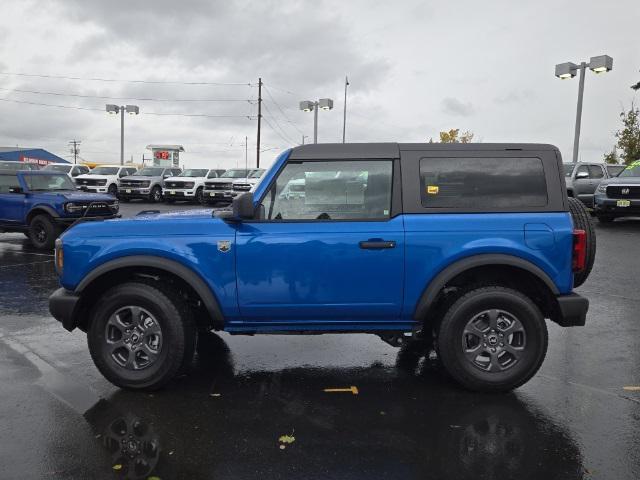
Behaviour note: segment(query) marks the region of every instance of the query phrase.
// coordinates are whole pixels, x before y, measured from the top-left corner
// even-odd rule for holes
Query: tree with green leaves
[[[451,129],[447,131],[443,131],[439,132],[440,143],[471,143],[474,137],[474,133],[470,131],[467,131],[460,133],[460,129]],[[429,143],[433,143],[433,138],[430,138]]]
[[[631,106],[628,111],[624,110],[619,114],[623,125],[621,129],[616,131],[615,136],[617,140],[616,148],[620,151],[620,158],[624,164],[629,164],[640,159],[640,109],[632,102]],[[611,154],[605,154],[605,159]]]

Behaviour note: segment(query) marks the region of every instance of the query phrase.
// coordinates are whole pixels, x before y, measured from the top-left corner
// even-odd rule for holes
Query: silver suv
[[[601,163],[594,163],[578,162],[576,163],[564,163],[565,180],[567,188],[567,193],[569,197],[575,197],[588,207],[594,208],[594,196],[596,189],[601,181],[611,177],[605,165]]]
[[[160,202],[163,198],[164,179],[178,175],[183,171],[179,168],[175,167],[144,167],[133,174],[133,175],[122,178],[120,184],[119,198],[126,203],[131,199],[137,198],[149,200],[153,202]]]

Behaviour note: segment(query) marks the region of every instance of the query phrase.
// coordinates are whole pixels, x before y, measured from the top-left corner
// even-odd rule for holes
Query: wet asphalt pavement
[[[402,479],[483,478],[518,479],[640,479],[640,392],[622,387],[640,386],[640,241],[640,220],[627,220],[605,227],[597,225],[598,249],[595,267],[588,281],[578,290],[592,301],[586,327],[565,329],[549,324],[549,351],[541,371],[524,386],[510,394],[484,395],[461,391],[427,361],[419,344],[395,350],[373,335],[255,336],[211,335],[204,340],[211,343],[210,354],[196,360],[191,370],[162,391],[150,394],[122,391],[105,381],[92,364],[83,332],[68,333],[48,314],[47,297],[57,286],[51,255],[33,250],[21,234],[0,234],[0,479],[228,478],[347,479],[395,478]],[[133,202],[122,206],[125,216],[144,209],[167,208]],[[357,393],[325,393],[324,388],[357,387]],[[295,439],[290,443],[278,442],[284,434]]]

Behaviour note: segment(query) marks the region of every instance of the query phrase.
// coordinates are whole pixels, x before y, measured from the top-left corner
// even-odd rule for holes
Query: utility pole
[[[257,130],[257,137],[256,160],[256,165],[258,169],[260,165],[260,147],[261,125],[261,119],[262,115],[261,112],[262,94],[261,96],[262,90],[262,81],[259,77],[258,88],[258,107]]]
[[[302,135],[302,145],[306,144],[305,143],[305,138],[308,138],[308,135]]]
[[[342,143],[345,143],[346,133],[346,122],[347,100],[347,88],[349,85],[348,77],[346,75],[345,77],[345,83],[344,100],[343,121],[343,134]]]
[[[77,156],[79,153],[79,146],[81,143],[81,141],[76,141],[75,139],[71,141],[70,140],[69,145],[72,146],[70,150],[74,157],[74,164],[78,163],[77,162]]]
[[[245,170],[248,170],[248,147],[247,136],[245,136]],[[248,172],[247,175],[248,177]]]

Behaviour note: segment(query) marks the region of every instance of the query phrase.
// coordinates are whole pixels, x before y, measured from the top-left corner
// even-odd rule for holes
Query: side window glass
[[[604,174],[602,169],[603,168],[598,165],[591,165],[589,166],[590,178],[596,179],[603,178]]]
[[[575,176],[576,179],[579,179],[580,174],[585,174],[589,175],[589,170],[587,166],[585,165],[580,165],[576,171]]]
[[[263,199],[264,214],[267,220],[382,220],[390,218],[392,182],[392,160],[356,160],[354,161],[326,161],[292,162],[287,164]]]
[[[9,193],[10,188],[19,187],[19,183],[17,177],[14,175],[0,175],[0,193]]]
[[[421,201],[423,206],[428,208],[491,209],[529,207],[539,207],[547,205],[547,188],[542,161],[538,158],[421,158],[420,163],[420,173]]]

